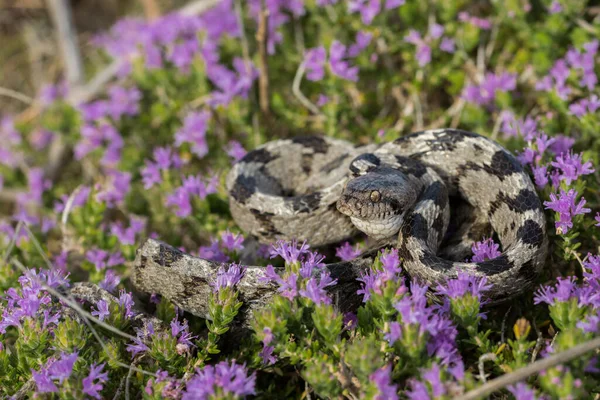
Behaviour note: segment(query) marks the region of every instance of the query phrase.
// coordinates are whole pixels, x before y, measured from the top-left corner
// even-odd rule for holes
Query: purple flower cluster
[[[388,281],[397,282],[403,281],[403,279],[400,275],[401,270],[399,257],[396,248],[380,254],[379,259],[381,263],[381,269],[375,269],[362,275],[358,280],[364,285],[356,292],[363,295],[363,302],[367,302],[371,297],[373,293],[382,294],[382,288]],[[398,295],[402,294],[406,289],[405,285],[400,285]]]
[[[92,309],[92,310],[91,314],[96,317],[101,321],[102,321],[107,317],[110,315],[109,307],[107,301],[103,299],[101,299],[95,305],[96,309]]]
[[[166,171],[172,168],[177,169],[181,168],[184,163],[177,153],[171,147],[159,147],[154,149],[153,154],[154,161],[150,160],[145,160],[145,166],[141,169],[142,181],[146,190],[162,182],[162,177],[161,172]]]
[[[189,352],[190,348],[194,346],[192,341],[198,337],[190,333],[188,324],[185,319],[182,324],[178,320],[177,316],[170,322],[171,330],[171,336],[177,339],[177,346],[176,346],[178,354]]]
[[[221,263],[230,262],[230,253],[237,253],[243,250],[243,242],[245,239],[242,234],[234,234],[228,231],[222,233],[220,239],[212,239],[210,246],[201,246],[197,254],[198,257]]]
[[[70,206],[71,210],[84,206],[87,202],[91,193],[91,188],[87,186],[79,186],[75,191],[73,195],[73,199]],[[55,202],[54,206],[54,210],[56,213],[60,213],[64,211],[70,196],[68,195],[63,195],[59,200]]]
[[[569,106],[569,110],[571,114],[577,117],[582,117],[588,114],[592,114],[596,112],[600,107],[600,100],[596,94],[589,96],[589,98],[583,98],[578,101],[573,103]]]
[[[243,277],[245,272],[245,267],[238,264],[232,263],[227,269],[223,266],[218,269],[216,279],[213,285],[215,292],[217,292],[225,288],[231,288],[235,286]]]
[[[429,288],[412,281],[410,288],[410,293],[405,294],[394,306],[399,314],[399,322],[391,321],[389,331],[384,336],[391,346],[397,341],[402,339],[408,330],[417,330],[420,340],[427,340],[427,352],[429,356],[437,358],[443,366],[462,366],[462,361],[455,342],[458,332],[456,328],[448,317],[437,308],[428,306],[426,293]]]
[[[479,84],[470,84],[465,87],[462,94],[462,98],[471,103],[487,106],[491,105],[494,101],[498,92],[509,92],[516,89],[516,75],[505,72],[499,74],[487,73]]]
[[[72,375],[74,365],[78,358],[78,353],[76,352],[70,354],[62,353],[60,359],[52,359],[38,372],[34,370],[31,371],[34,381],[36,384],[38,393],[53,393],[58,392],[58,388],[56,385],[56,381],[61,384]]]
[[[436,290],[436,294],[445,296],[451,299],[461,298],[467,294],[481,301],[482,294],[491,288],[491,284],[487,285],[487,279],[485,276],[477,277],[464,272],[459,272],[456,279],[449,279],[443,284],[438,284]]]
[[[208,153],[208,146],[206,140],[206,133],[210,119],[210,111],[202,111],[200,112],[192,112],[185,117],[182,128],[175,133],[175,145],[180,146],[185,143],[189,143],[191,146],[191,150],[197,157],[202,158]]]
[[[525,383],[519,382],[518,384],[512,385],[507,388],[510,393],[514,396],[516,400],[536,400],[535,392]]]
[[[536,85],[536,90],[551,91],[555,91],[561,99],[566,100],[568,96],[573,90],[569,85],[567,81],[573,71],[577,71],[581,77],[578,84],[583,88],[592,91],[597,83],[598,78],[595,72],[595,57],[598,51],[600,41],[596,40],[583,45],[583,52],[574,48],[569,49],[564,58],[558,59],[554,64],[547,75],[540,80]]]
[[[104,279],[99,283],[99,285],[102,289],[107,290],[107,291],[112,293],[114,292],[121,281],[121,279],[119,275],[113,270],[107,270],[105,273]]]
[[[559,277],[555,285],[542,287],[537,290],[533,300],[535,304],[545,303],[551,306],[561,302],[567,302],[572,299],[576,299],[579,306],[582,307],[588,305],[600,306],[600,297],[593,287],[587,285],[583,286],[577,285],[576,277],[566,277],[568,278]]]
[[[470,15],[468,12],[463,11],[458,14],[458,19],[462,22],[466,22],[483,30],[490,30],[492,26],[491,20],[484,18],[478,17]]]
[[[380,368],[373,373],[369,376],[369,380],[374,383],[377,389],[378,393],[373,398],[377,400],[398,400],[397,390],[398,391],[397,385],[392,383],[392,368],[389,364],[384,367]]]
[[[353,248],[349,242],[344,242],[340,247],[336,248],[336,256],[343,261],[349,261],[357,257],[361,254],[361,249],[360,251],[358,243]]]
[[[592,211],[588,208],[583,208],[587,201],[582,197],[578,203],[576,200],[578,194],[574,189],[570,189],[567,193],[562,188],[558,197],[555,193],[550,194],[550,201],[544,201],[544,205],[546,209],[551,209],[559,214],[559,219],[554,223],[558,234],[565,234],[573,227],[572,218],[577,215],[581,215]]]
[[[411,29],[404,39],[404,41],[416,45],[416,59],[420,67],[423,67],[427,65],[431,62],[432,52],[432,47],[437,45],[440,50],[449,53],[454,53],[455,49],[455,43],[453,39],[448,37],[443,36],[445,29],[442,25],[435,23],[430,24],[427,36],[423,38],[419,32]]]
[[[5,333],[9,326],[20,328],[23,320],[27,318],[37,318],[43,316],[43,328],[45,329],[51,324],[57,324],[61,313],[58,311],[52,314],[52,300],[50,296],[43,288],[44,284],[52,288],[65,287],[69,287],[68,275],[59,270],[42,270],[38,273],[32,269],[25,274],[18,278],[21,288],[20,292],[16,289],[12,287],[5,292],[7,302],[6,306],[3,310],[0,322],[0,333]]]
[[[350,65],[350,59],[355,58],[363,52],[371,42],[372,34],[367,32],[359,31],[356,37],[356,42],[349,47],[336,40],[333,41],[329,49],[329,68],[332,74],[343,79],[356,82],[358,78],[359,67]],[[319,81],[323,79],[325,75],[325,68],[327,61],[327,50],[322,46],[320,47],[308,49],[305,54],[304,63],[307,73],[307,79],[313,81]]]
[[[96,200],[99,202],[105,203],[107,207],[112,208],[122,204],[130,189],[132,175],[127,172],[123,172],[116,170],[109,170],[106,174],[106,181],[102,184],[96,185]]]
[[[98,271],[120,265],[124,264],[125,260],[122,255],[120,251],[112,253],[101,249],[91,249],[86,252],[86,259],[95,266]]]
[[[192,205],[193,198],[205,199],[207,195],[217,192],[218,176],[213,176],[206,184],[200,175],[189,175],[183,178],[182,186],[176,188],[173,193],[169,194],[166,199],[166,206],[173,206],[176,208],[175,213],[178,217],[184,218],[190,216],[193,210]]]
[[[228,362],[222,361],[214,366],[210,365],[205,366],[202,370],[198,370],[196,375],[187,383],[186,390],[183,395],[182,400],[203,400],[208,399],[215,394],[216,390],[225,395],[230,395],[239,397],[243,397],[255,394],[255,388],[256,378],[255,373],[249,376],[245,366],[235,363],[235,361]]]
[[[233,162],[236,162],[240,160],[245,156],[247,152],[241,144],[240,142],[233,140],[231,140],[228,145],[226,149],[226,153],[231,157]]]
[[[382,11],[382,0],[350,0],[348,3],[348,11],[351,13],[359,13],[363,24],[369,25],[373,22],[374,18],[384,10],[389,10],[397,8],[405,4],[406,0],[385,0]],[[327,1],[319,0],[317,4],[322,5]],[[337,0],[333,2],[334,4]]]
[[[130,216],[129,223],[129,227],[125,228],[122,222],[120,221],[113,223],[110,228],[111,234],[117,238],[122,245],[134,245],[136,241],[136,237],[139,233],[143,232],[146,228],[146,219],[144,218],[134,216]]]
[[[83,392],[89,396],[98,399],[102,398],[99,392],[103,391],[103,384],[108,381],[108,373],[103,371],[105,363],[99,364],[101,365],[92,364],[88,376],[82,380],[83,388]]]
[[[491,237],[480,242],[475,242],[472,246],[473,257],[472,257],[471,261],[476,263],[481,262],[499,257],[502,253],[498,250],[500,245],[495,243]]]
[[[336,284],[337,280],[332,279],[329,272],[322,270],[325,265],[323,262],[324,257],[316,252],[311,252],[306,241],[299,245],[296,241],[288,242],[280,240],[271,246],[270,253],[272,259],[278,256],[283,258],[288,266],[289,270],[284,273],[283,277],[277,273],[272,265],[268,265],[265,269],[263,279],[268,282],[276,282],[279,286],[278,290],[282,296],[292,300],[299,295],[305,298],[309,299],[317,305],[324,304],[331,304],[331,299],[328,294],[326,288]]]

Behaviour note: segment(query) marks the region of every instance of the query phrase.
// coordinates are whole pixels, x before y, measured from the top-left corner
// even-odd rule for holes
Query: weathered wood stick
[[[137,251],[132,278],[133,285],[141,292],[159,294],[187,312],[208,319],[208,305],[210,294],[213,290],[212,284],[215,280],[218,268],[223,265],[189,255],[165,243],[149,238]],[[337,284],[329,288],[337,309],[342,312],[355,311],[361,301],[361,297],[356,293],[360,286],[357,280],[372,264],[376,253],[372,251],[355,260],[326,265],[333,279],[337,279]],[[239,318],[242,325],[248,325],[254,312],[268,304],[277,290],[276,284],[262,282],[259,278],[263,276],[264,266],[248,266],[244,275],[237,287],[244,305],[240,310]]]

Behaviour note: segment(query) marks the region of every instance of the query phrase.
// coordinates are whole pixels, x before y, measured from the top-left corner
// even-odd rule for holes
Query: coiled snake
[[[381,145],[355,146],[345,141],[326,137],[310,136],[272,141],[250,152],[234,165],[227,178],[231,212],[240,228],[268,244],[279,238],[305,240],[313,246],[321,246],[340,242],[357,234],[359,230],[382,243],[390,243],[398,249],[403,267],[412,277],[431,285],[463,271],[486,277],[493,286],[488,295],[493,302],[505,300],[531,287],[543,266],[547,251],[546,221],[540,200],[528,175],[514,156],[496,142],[474,133],[451,129],[418,132]],[[493,235],[502,248],[502,254],[494,259],[478,263],[466,262],[473,242]]]

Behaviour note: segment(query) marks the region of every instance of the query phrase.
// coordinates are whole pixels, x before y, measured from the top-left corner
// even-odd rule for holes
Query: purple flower
[[[435,23],[429,25],[429,36],[434,39],[437,39],[441,38],[443,34],[445,29],[442,25]]]
[[[551,3],[549,10],[550,13],[553,14],[559,13],[563,10],[562,6],[559,1],[555,0]]]
[[[441,42],[439,46],[440,50],[444,51],[448,53],[454,53],[455,51],[455,43],[454,39],[444,37]]]
[[[351,14],[356,12],[360,13],[362,22],[366,25],[371,24],[374,18],[380,13],[381,7],[380,0],[350,0],[348,4],[348,9]]]
[[[515,398],[517,400],[537,400],[534,391],[530,389],[528,385],[520,381],[518,384],[512,385],[507,388]]]
[[[533,166],[532,169],[534,176],[534,180],[537,187],[541,189],[545,187],[548,183],[549,182],[548,177],[547,167],[545,166],[539,166],[541,167]]]
[[[329,61],[329,65],[332,73],[340,78],[356,82],[358,79],[358,73],[359,71],[358,67],[351,67],[348,61],[344,60],[348,57],[347,51],[347,47],[335,39],[331,45],[329,51],[330,58]]]
[[[472,246],[473,257],[471,261],[477,263],[493,259],[500,256],[501,252],[498,250],[500,245],[495,243],[491,237],[480,242],[475,242]]]
[[[157,164],[147,160],[145,162],[145,167],[142,168],[140,172],[142,177],[142,181],[145,189],[149,189],[155,185],[159,185],[162,181],[162,178],[159,166]]]
[[[174,212],[178,217],[185,218],[191,215],[192,211],[192,206],[189,191],[184,187],[178,187],[173,193],[167,196],[166,201],[166,206],[174,206],[178,209]]]
[[[69,378],[73,370],[73,367],[78,357],[78,352],[71,353],[73,354],[62,353],[60,359],[51,364],[48,368],[48,376],[52,379],[58,379],[60,383]]]
[[[235,235],[228,231],[221,233],[221,243],[224,248],[230,251],[234,251],[243,250],[243,246],[244,236],[240,234]]]
[[[49,377],[47,369],[42,369],[39,373],[31,369],[33,379],[36,384],[38,394],[39,393],[54,393],[58,392],[58,389],[50,377]]]
[[[299,261],[301,256],[309,252],[309,246],[305,241],[298,246],[298,243],[294,240],[290,242],[283,240],[279,240],[271,246],[270,253],[270,258],[274,258],[278,256],[282,257],[286,262],[291,264],[295,263]]]
[[[379,258],[382,264],[383,270],[387,277],[390,279],[395,276],[401,272],[400,266],[400,262],[397,249],[392,249],[388,251],[381,254]]]
[[[120,243],[123,245],[135,245],[135,239],[137,234],[145,230],[146,226],[146,221],[144,218],[133,216],[131,215],[128,228],[124,228],[123,223],[119,221],[111,225],[111,234],[119,239]]]
[[[459,12],[458,17],[459,21],[466,22],[468,22],[473,25],[479,28],[484,30],[488,30],[491,29],[492,24],[491,23],[488,19],[481,18],[473,16],[472,16],[466,12]]]
[[[268,282],[272,281],[276,282],[279,286],[278,291],[284,297],[292,301],[298,294],[298,285],[297,283],[298,279],[298,275],[294,273],[290,273],[285,279],[279,276],[275,271],[273,265],[269,265],[265,268],[263,280]]]
[[[47,84],[42,87],[39,93],[38,97],[41,103],[45,107],[49,106],[56,101],[65,97],[68,93],[67,81],[63,81],[56,84]]]
[[[574,189],[570,189],[567,193],[562,188],[558,197],[555,193],[550,194],[550,201],[545,201],[544,205],[546,209],[550,209],[559,213],[559,220],[554,223],[558,234],[566,234],[569,229],[573,227],[572,218],[574,216],[591,212],[591,209],[582,207],[586,204],[586,200],[582,197],[579,203],[575,204],[578,194]]]
[[[191,146],[191,151],[200,158],[203,158],[208,152],[208,146],[206,140],[206,132],[208,127],[208,123],[210,119],[210,113],[207,111],[203,111],[199,112],[194,112],[190,113],[185,117],[183,125],[181,129],[175,133],[175,145],[180,146],[184,143],[189,143]]]
[[[466,293],[481,300],[482,293],[490,289],[492,285],[486,285],[488,279],[484,276],[478,277],[463,272],[459,272],[456,279],[449,279],[443,284],[438,284],[436,290],[436,294],[440,295],[444,295],[451,299],[463,297]]]
[[[86,259],[95,266],[97,270],[101,270],[107,267],[106,261],[108,257],[108,252],[104,250],[100,249],[93,249],[86,252]]]
[[[362,253],[358,247],[358,243],[354,248],[348,242],[344,242],[340,247],[336,248],[336,256],[343,261],[349,261],[359,256]]]
[[[139,110],[139,102],[142,96],[141,92],[136,87],[128,89],[120,86],[113,86],[108,90],[109,98],[109,115],[117,122],[123,115],[134,116],[138,114]]]
[[[44,310],[43,314],[44,316],[42,326],[44,329],[48,328],[50,324],[58,325],[59,320],[61,316],[60,311],[53,315],[52,316],[48,310]]]
[[[402,337],[402,329],[399,323],[395,321],[394,321],[389,324],[389,332],[385,333],[384,337],[388,342],[391,346],[392,345]]]
[[[423,337],[428,334],[427,350],[428,356],[434,356],[439,360],[441,364],[446,366],[460,362],[460,357],[457,350],[455,340],[458,333],[457,329],[448,318],[433,307],[428,307],[426,294],[429,287],[412,282],[410,286],[411,294],[404,295],[394,306],[398,312],[401,319],[400,326],[402,330],[408,329],[412,326],[418,329],[419,335]],[[402,334],[395,336],[402,337]]]
[[[327,294],[326,287],[334,285],[337,283],[337,280],[332,280],[328,273],[322,273],[319,280],[314,277],[310,278],[306,284],[306,288],[299,291],[300,295],[313,301],[316,305],[325,304],[331,304],[331,298]]]
[[[51,131],[44,129],[37,129],[32,132],[29,138],[29,142],[34,149],[38,151],[41,151],[48,147],[54,139],[56,135]]]
[[[356,36],[356,43],[350,46],[348,50],[348,57],[356,57],[370,44],[373,35],[369,32],[359,31]]]
[[[556,157],[556,161],[551,162],[551,165],[561,171],[560,179],[565,181],[567,185],[571,185],[572,181],[577,180],[579,176],[586,175],[593,173],[595,170],[592,166],[591,161],[583,162],[582,159],[582,154],[562,153]]]
[[[103,388],[103,383],[108,381],[108,372],[102,372],[105,364],[103,363],[99,365],[92,364],[88,376],[82,380],[83,388],[83,392],[89,396],[98,399],[102,399],[99,393]]]
[[[108,178],[103,187],[101,186],[96,196],[97,201],[106,203],[107,207],[111,208],[122,203],[130,189],[131,173],[112,170],[107,174]]]
[[[143,339],[138,336],[133,340],[133,344],[127,344],[126,349],[128,352],[132,353],[132,357],[133,357],[138,354],[141,353],[145,352],[149,350],[149,347],[141,340]]]
[[[434,362],[430,369],[422,371],[421,374],[422,379],[430,384],[432,388],[432,393],[433,397],[438,397],[444,395],[446,392],[446,390],[440,376],[441,371],[439,365]]]
[[[501,113],[502,123],[501,131],[509,136],[517,136],[521,135],[526,141],[532,141],[537,135],[537,131],[538,129],[536,120],[532,118],[528,117],[523,120],[517,119],[513,113],[509,111],[504,111]]]
[[[274,347],[272,346],[265,345],[259,354],[262,359],[262,363],[267,366],[273,364],[277,361],[277,357],[273,355]]]
[[[359,278],[357,280],[363,283],[362,288],[357,291],[357,294],[363,294],[363,302],[367,302],[370,298],[372,293],[382,294],[381,288],[389,281],[398,282],[401,278],[399,274],[401,270],[399,267],[400,262],[398,257],[398,253],[396,249],[393,249],[388,252],[380,254],[380,261],[382,265],[382,270],[372,270],[369,272],[364,274]],[[398,295],[402,294],[407,289],[403,284],[398,290]]]
[[[254,81],[258,76],[258,72],[251,62],[246,62],[240,58],[236,57],[233,61],[234,72],[219,64],[210,65],[206,72],[209,79],[218,89],[213,91],[208,103],[214,107],[221,105],[226,106],[236,97],[247,98],[249,92],[252,87]],[[268,39],[274,39],[270,35]]]
[[[89,198],[91,192],[91,188],[87,186],[79,186],[76,190],[73,196],[73,200],[71,204],[71,211],[86,204]],[[70,196],[66,195],[62,196],[60,201],[56,202],[54,206],[54,211],[58,213],[63,212],[65,208],[67,202]]]
[[[216,292],[224,288],[229,287],[234,287],[241,280],[244,275],[245,271],[245,267],[234,263],[229,266],[227,270],[222,266],[218,269],[216,280],[213,285]]]
[[[306,76],[308,80],[313,81],[320,81],[324,76],[325,72],[324,68],[327,56],[326,49],[322,46],[318,47],[309,49],[305,51],[304,64],[307,72]]]
[[[216,262],[228,262],[229,258],[226,254],[222,252],[219,245],[219,241],[213,240],[210,246],[204,246],[200,247],[198,253],[198,257],[207,259]]]
[[[508,92],[516,89],[516,74],[504,73],[496,75],[488,72],[482,82],[478,85],[473,84],[467,85],[463,91],[462,96],[466,101],[481,105],[490,105],[495,99],[497,92]]]
[[[131,293],[127,293],[123,289],[119,292],[119,296],[118,303],[119,305],[124,312],[124,314],[125,318],[129,319],[135,315],[135,313],[132,309],[133,305],[134,307],[134,302]]]
[[[101,321],[103,321],[106,317],[110,315],[110,311],[109,310],[107,300],[106,302],[103,298],[96,303],[97,310],[92,310],[91,314],[95,316]]]
[[[536,291],[534,298],[534,304],[545,303],[549,305],[553,305],[557,302],[566,302],[572,297],[577,297],[578,289],[575,278],[571,277],[566,278],[558,277],[556,286],[543,286]]]
[[[174,65],[182,72],[187,73],[194,59],[196,54],[200,53],[200,46],[197,38],[192,38],[182,42],[173,44],[167,58]]]
[[[198,370],[196,376],[191,379],[187,384],[186,390],[183,395],[182,400],[203,400],[208,398],[215,394],[217,387],[224,396],[229,394],[240,397],[251,395],[255,394],[255,384],[256,378],[255,373],[249,376],[244,365],[235,364],[235,361],[230,362],[222,361],[214,366],[210,365],[206,365],[202,370]]]
[[[373,398],[376,400],[398,400],[397,390],[397,386],[392,383],[391,371],[391,367],[389,364],[384,367],[380,368],[373,373],[369,376],[369,380],[373,382],[378,390],[378,394]]]
[[[247,152],[239,142],[234,140],[231,140],[228,145],[227,149],[226,150],[227,154],[236,162],[238,161],[245,156]]]

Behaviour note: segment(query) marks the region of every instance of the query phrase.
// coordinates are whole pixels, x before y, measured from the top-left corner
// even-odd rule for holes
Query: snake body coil
[[[404,267],[411,276],[431,285],[453,276],[462,271],[487,277],[493,287],[488,294],[493,302],[505,300],[531,287],[543,266],[547,251],[546,223],[540,200],[529,177],[515,157],[500,145],[478,134],[451,129],[418,132],[381,145],[355,146],[345,141],[324,137],[312,136],[278,140],[266,144],[249,153],[234,165],[227,178],[231,212],[241,229],[268,243],[278,239],[292,239],[307,240],[313,247],[335,243],[355,235],[359,230],[376,239],[389,243],[398,248]],[[470,254],[472,243],[493,235],[500,244],[503,253],[495,259],[479,263],[463,262]]]

